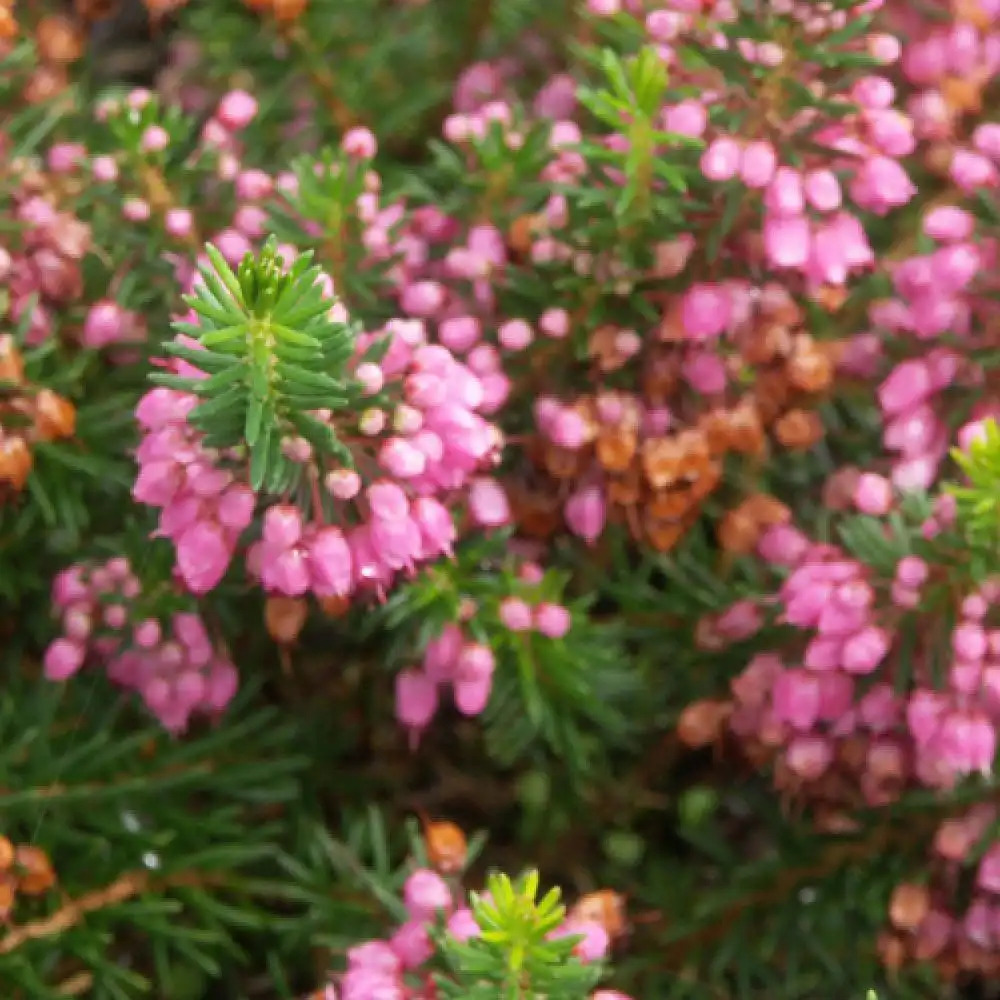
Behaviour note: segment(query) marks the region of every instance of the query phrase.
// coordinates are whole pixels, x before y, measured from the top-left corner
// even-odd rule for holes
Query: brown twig
[[[0,955],[9,954],[29,941],[56,936],[77,925],[89,914],[126,901],[146,891],[159,891],[174,887],[196,887],[224,882],[223,876],[197,872],[183,872],[154,881],[145,870],[126,873],[107,886],[68,901],[55,913],[19,926],[12,926],[0,941]]]
[[[52,915],[18,926],[12,927],[0,941],[0,955],[9,954],[28,941],[57,935],[80,923],[87,914],[127,900],[145,890],[150,884],[148,875],[144,872],[129,872],[104,888],[86,894],[68,902]]]

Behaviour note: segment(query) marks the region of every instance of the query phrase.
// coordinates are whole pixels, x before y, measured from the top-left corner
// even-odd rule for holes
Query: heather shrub
[[[3,997],[564,1000],[986,996],[1000,984],[1000,827],[994,773],[1000,717],[1000,398],[996,390],[1000,124],[992,121],[1000,64],[1000,3],[875,0],[479,0],[147,0],[156,73],[139,82],[106,51],[122,13],[90,1],[59,7],[0,3],[0,587],[5,680],[0,697],[0,976]]]

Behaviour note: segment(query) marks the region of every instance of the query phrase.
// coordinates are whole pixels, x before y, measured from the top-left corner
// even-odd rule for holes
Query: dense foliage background
[[[1000,982],[1000,833],[994,765],[1000,708],[998,306],[1000,4],[990,0],[153,0],[0,3],[0,996],[268,1000],[818,998],[990,996]]]

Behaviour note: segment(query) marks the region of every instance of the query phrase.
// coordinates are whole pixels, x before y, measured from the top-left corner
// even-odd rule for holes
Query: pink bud
[[[377,142],[373,133],[368,128],[357,126],[349,129],[344,135],[341,142],[342,149],[352,158],[365,160],[372,159],[377,151]]]
[[[777,156],[772,143],[765,141],[755,141],[747,144],[742,153],[740,168],[740,177],[748,187],[757,189],[766,187],[773,179],[777,166]]]
[[[395,691],[396,697],[396,718],[401,724],[413,731],[419,731],[427,726],[436,712],[438,701],[436,684],[420,670],[408,669],[397,674]]]
[[[221,100],[217,110],[217,120],[228,130],[234,132],[239,131],[249,125],[257,113],[258,105],[254,97],[245,91],[241,90],[233,90],[226,94]]]
[[[461,908],[452,913],[447,922],[447,931],[450,936],[459,942],[463,942],[480,935],[481,931],[471,910],[467,908]]]
[[[471,718],[482,713],[488,704],[492,688],[492,676],[483,678],[463,679],[456,680],[453,689],[453,694],[456,708],[462,714]]]
[[[139,144],[143,152],[158,152],[164,150],[169,143],[169,135],[165,129],[160,126],[154,125],[150,125],[143,133]]]
[[[67,679],[78,671],[83,664],[85,656],[85,646],[66,639],[58,639],[50,644],[45,654],[43,664],[44,674],[47,679],[53,681],[62,681]]]
[[[413,920],[432,921],[440,910],[449,914],[453,908],[453,902],[451,892],[446,882],[436,873],[428,869],[418,869],[407,878],[403,890],[403,900]]]
[[[550,639],[559,639],[564,637],[570,630],[572,623],[572,618],[568,609],[560,605],[546,602],[539,605],[535,610],[535,626],[540,633]]]
[[[270,507],[265,514],[263,528],[263,538],[268,545],[278,549],[287,549],[297,544],[302,536],[302,522],[301,515],[296,507],[289,504],[281,504]]]
[[[533,333],[529,324],[523,320],[515,319],[504,323],[497,329],[497,336],[501,346],[507,350],[514,351],[522,350],[531,344],[533,337]]]
[[[864,473],[859,477],[854,496],[854,503],[860,512],[874,516],[882,516],[890,510],[893,498],[893,490],[892,485],[885,477],[870,473]]]
[[[207,522],[197,522],[192,526],[186,529],[177,541],[177,567],[182,578],[193,594],[200,595],[209,592],[220,582],[228,567],[231,554],[219,527]]]
[[[603,531],[606,520],[606,506],[603,491],[595,485],[578,490],[567,501],[564,510],[567,525],[574,534],[582,538],[589,544],[593,544]]]
[[[525,631],[531,629],[533,616],[530,606],[523,600],[513,597],[503,599],[499,607],[499,618],[506,627],[512,631]]]
[[[722,182],[730,180],[736,176],[740,168],[742,154],[739,144],[733,139],[726,137],[720,137],[711,142],[703,154],[700,161],[701,171],[706,178],[713,181]]]
[[[702,341],[718,337],[728,328],[733,316],[733,307],[731,299],[722,286],[704,283],[694,284],[685,294],[681,308],[681,321],[687,336],[696,341]]]
[[[880,664],[887,654],[890,646],[890,637],[884,629],[874,626],[868,626],[846,640],[842,652],[842,666],[848,673],[869,674]]]
[[[511,512],[506,493],[500,483],[491,478],[477,478],[471,484],[468,496],[470,513],[477,524],[486,527],[499,527],[509,523],[511,519]]]
[[[570,318],[568,312],[561,308],[550,308],[543,313],[538,322],[538,326],[542,333],[554,339],[561,339],[566,337],[570,329]]]

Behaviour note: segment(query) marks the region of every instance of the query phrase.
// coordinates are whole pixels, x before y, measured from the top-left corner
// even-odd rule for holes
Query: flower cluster
[[[486,641],[490,638],[481,632],[482,623],[495,617],[501,631],[508,633],[507,639],[527,643],[562,639],[571,630],[572,618],[570,610],[561,604],[542,598],[537,591],[543,576],[541,568],[532,563],[523,563],[519,570],[517,591],[486,602],[467,597],[461,601],[462,624],[448,623],[425,647],[421,666],[405,668],[396,676],[395,699],[396,718],[409,732],[413,746],[434,717],[439,707],[441,688],[450,686],[455,707],[464,716],[479,716],[489,702],[498,661],[495,648],[503,655],[502,643]],[[470,632],[469,625],[480,625],[476,635]]]
[[[114,683],[138,694],[147,708],[169,732],[186,730],[192,715],[218,716],[233,698],[238,682],[236,668],[212,641],[199,614],[179,611],[165,616],[147,615],[143,610],[150,600],[126,558],[116,557],[103,564],[75,566],[63,571],[53,583],[53,603],[61,619],[63,635],[52,642],[45,653],[44,668],[47,679],[63,682],[77,673],[88,661],[101,665]]]
[[[479,413],[485,395],[478,375],[441,345],[429,342],[421,322],[396,320],[377,333],[360,337],[355,350],[360,359],[375,341],[385,350],[381,362],[359,361],[353,374],[373,403],[360,413],[316,412],[348,447],[351,464],[335,464],[316,455],[307,441],[289,439],[288,456],[309,469],[314,489],[313,518],[307,523],[296,506],[278,503],[265,509],[261,539],[247,550],[247,567],[268,593],[290,597],[346,598],[359,591],[384,595],[398,574],[451,552],[457,533],[454,515],[446,503],[468,485],[470,511],[480,524],[500,525],[507,519],[502,495],[494,497],[489,480],[474,475],[496,463],[502,439],[497,427]],[[225,574],[241,534],[252,522],[257,499],[248,486],[237,454],[222,455],[202,445],[202,435],[186,421],[198,399],[171,389],[153,389],[140,402],[136,415],[146,433],[137,454],[140,470],[134,492],[137,500],[161,508],[159,532],[176,542],[178,572],[192,593],[203,594],[214,588]]]
[[[55,178],[43,171],[26,168],[15,196],[16,206],[14,212],[20,235],[20,245],[0,246],[0,279],[9,292],[3,315],[12,323],[24,322],[27,327],[27,341],[35,345],[43,341],[52,333],[52,313],[80,299],[83,293],[83,277],[81,261],[92,245],[90,228],[70,211],[60,209],[54,187]]]
[[[350,949],[347,956],[347,970],[337,984],[328,988],[328,994],[340,1000],[366,1000],[374,996],[397,997],[401,1000],[425,1000],[438,995],[435,984],[440,967],[436,960],[439,949],[449,941],[462,942],[481,936],[482,930],[472,909],[459,903],[460,894],[434,870],[418,868],[409,874],[402,890],[407,918],[388,939],[367,941]],[[573,953],[584,963],[600,961],[608,954],[609,935],[600,921],[570,914],[549,936],[554,938],[578,937]],[[592,1000],[629,1000],[625,995],[610,989],[593,993]],[[481,898],[488,904],[490,897],[488,893]]]

